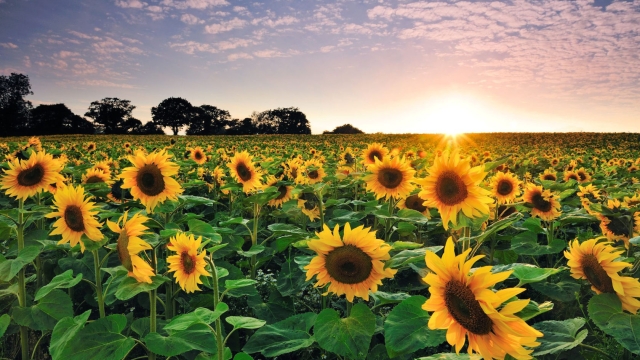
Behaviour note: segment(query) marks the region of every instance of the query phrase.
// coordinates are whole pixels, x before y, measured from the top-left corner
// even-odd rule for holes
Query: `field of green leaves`
[[[0,359],[108,360],[129,359],[241,360],[256,359],[630,359],[640,356],[640,155],[639,134],[519,134],[419,135],[234,136],[56,136],[36,138],[0,138]]]

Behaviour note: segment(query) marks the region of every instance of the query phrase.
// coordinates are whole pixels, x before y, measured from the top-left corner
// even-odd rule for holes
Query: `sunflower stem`
[[[322,190],[321,190],[316,193],[316,197],[317,197],[319,202],[318,203],[319,213],[321,221],[322,226],[323,225],[325,224],[324,217],[324,205],[322,193]]]
[[[391,232],[390,233],[391,226],[391,220],[392,219],[388,218],[386,219],[385,220],[385,241],[389,243]],[[393,213],[393,198],[389,198],[388,207],[389,218],[390,216],[391,217]]]
[[[150,305],[150,333],[154,333],[157,332],[156,310],[157,300],[156,302],[157,291],[156,289],[149,291]],[[157,355],[152,352],[153,351],[149,351],[148,360],[155,360]]]
[[[609,359],[613,359],[609,354],[602,350],[592,346],[585,344],[581,344],[583,343],[577,345],[580,345],[578,346],[584,347],[584,348],[594,352],[597,352],[605,356]]]
[[[254,211],[253,228],[251,236],[252,243],[252,247],[257,244],[258,223],[259,213],[259,205],[256,203],[254,203]],[[251,279],[255,279],[256,275],[257,255],[251,255]]]
[[[105,313],[104,300],[102,288],[101,263],[98,252],[98,250],[93,250],[92,252],[93,254],[94,260],[95,280],[96,290],[99,309],[100,318],[105,318]]]
[[[19,199],[19,208],[17,232],[18,248],[18,254],[24,247],[24,215],[23,217],[24,199]],[[18,274],[18,295],[19,305],[22,307],[26,307],[26,297],[25,274],[25,268],[23,267]],[[28,329],[24,326],[20,326],[21,356],[23,360],[29,360],[29,348]]]
[[[216,309],[220,301],[219,287],[217,271],[213,259],[213,253],[207,259],[211,267],[212,278],[213,282],[214,309]],[[222,337],[222,328],[221,319],[222,318],[218,317],[215,322],[216,330],[215,332],[217,348],[217,356],[218,360],[224,360],[224,343]]]
[[[351,313],[351,308],[352,310],[353,303],[347,300],[346,305],[346,317],[349,317]]]

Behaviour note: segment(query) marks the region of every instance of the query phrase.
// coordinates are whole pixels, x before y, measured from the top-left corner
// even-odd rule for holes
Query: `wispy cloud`
[[[247,23],[247,21],[236,17],[228,21],[224,21],[219,23],[212,24],[205,27],[205,33],[212,34],[216,34],[229,31],[236,29],[243,28]]]
[[[249,55],[251,54],[243,53],[235,53],[227,56],[228,61],[235,61],[241,59],[253,59],[253,56]]]
[[[15,49],[19,47],[17,45],[10,42],[6,43],[0,43],[0,46],[6,48],[11,49]]]
[[[225,0],[164,0],[160,3],[166,6],[173,7],[177,9],[196,9],[203,10],[211,7],[228,5],[229,3]]]

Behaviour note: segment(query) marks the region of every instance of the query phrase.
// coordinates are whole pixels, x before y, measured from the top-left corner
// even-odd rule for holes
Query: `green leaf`
[[[26,246],[20,251],[15,259],[8,260],[3,257],[0,257],[0,281],[8,282],[14,278],[22,268],[33,261],[39,254],[41,250],[41,246]]]
[[[233,358],[233,360],[253,360],[253,357],[252,357],[246,353],[242,352],[241,353],[237,353]]]
[[[385,342],[388,354],[392,358],[401,355],[406,355],[427,347],[435,347],[442,343],[446,340],[446,331],[442,330],[430,330],[426,325],[430,318],[429,313],[421,308],[427,299],[423,296],[418,295],[410,297],[394,307],[388,316],[384,324],[384,328]]]
[[[0,316],[0,338],[3,336],[10,323],[11,319],[11,317],[7,314],[2,314],[4,315]]]
[[[589,302],[588,307],[589,316],[594,323],[604,332],[612,337],[628,350],[635,354],[640,355],[640,340],[637,335],[640,334],[640,316],[623,312],[620,300],[616,294],[612,294],[604,293],[593,297]]]
[[[375,330],[376,322],[375,316],[365,304],[359,303],[353,306],[349,317],[342,319],[336,310],[330,309],[326,309],[321,312],[316,319],[314,329],[314,333],[317,341],[321,348],[339,355],[357,359],[364,359],[368,352],[372,336]]]
[[[48,294],[51,290],[59,288],[70,288],[78,284],[82,279],[82,274],[78,274],[74,279],[72,270],[68,270],[63,273],[56,276],[52,279],[50,283],[44,286],[38,290],[34,299],[36,302]]]
[[[180,331],[173,332],[168,336],[163,336],[156,332],[147,334],[144,338],[145,345],[154,353],[164,356],[175,356],[193,350],[198,350],[216,354],[217,348],[214,334],[208,325],[196,323],[185,329]]]
[[[269,323],[274,323],[285,319],[295,314],[294,311],[292,302],[290,298],[284,298],[277,290],[273,289],[270,292],[268,301],[265,304],[259,294],[252,295],[247,297],[247,304],[250,306],[256,317],[266,320]]]
[[[265,205],[268,202],[278,197],[280,194],[277,190],[277,189],[270,187],[265,190],[265,192],[256,194],[251,196],[247,197],[245,201],[246,201],[253,204],[257,204],[261,206]]]
[[[482,233],[471,238],[480,243],[481,242],[488,237],[502,230],[507,228],[516,222],[520,220],[523,216],[520,212],[516,212],[504,218],[494,222]]]
[[[531,265],[521,264],[513,268],[513,272],[512,275],[520,280],[520,285],[530,283],[539,282],[544,280],[548,277],[552,275],[556,274],[567,269],[566,267],[557,268],[541,268]]]
[[[168,324],[164,326],[164,330],[171,331],[177,331],[184,330],[197,323],[207,324],[211,324],[223,314],[229,310],[228,304],[221,302],[217,304],[215,311],[212,311],[206,308],[198,308],[192,312],[178,316],[171,320]]]
[[[91,310],[87,310],[81,315],[74,317],[66,317],[60,320],[55,326],[52,333],[49,350],[53,360],[59,359],[59,355],[67,344],[85,325],[91,313]]]
[[[585,329],[579,332],[577,331],[585,325],[585,320],[582,318],[575,318],[562,321],[545,321],[534,324],[533,327],[543,333],[543,337],[536,339],[541,344],[535,348],[534,356],[540,356],[550,354],[556,354],[560,352],[569,350],[577,346],[583,342],[587,336],[588,330]]]
[[[577,281],[562,281],[557,283],[543,282],[532,283],[530,286],[534,289],[542,294],[547,296],[555,300],[563,302],[570,302],[575,300],[575,293],[580,291],[581,286]]]
[[[484,171],[486,172],[490,172],[495,169],[499,166],[505,163],[511,158],[512,154],[507,154],[494,161],[484,163]]]
[[[232,218],[225,221],[220,222],[219,225],[221,227],[225,227],[231,225],[240,224],[244,224],[244,225],[248,224],[250,220],[244,219],[241,217],[235,217],[237,218]]]
[[[41,331],[48,330],[52,330],[60,319],[73,316],[73,308],[71,300],[66,293],[57,289],[53,289],[36,304],[30,307],[13,307],[11,310],[11,316],[17,324],[28,327],[32,329]]]
[[[400,251],[404,250],[420,248],[424,244],[407,241],[396,241],[392,243],[392,247],[390,251]]]
[[[397,268],[405,266],[412,263],[421,262],[425,262],[425,257],[426,251],[430,251],[436,253],[440,251],[444,246],[433,246],[429,247],[411,250],[406,250],[402,251],[395,255],[389,260],[385,263],[385,268],[391,267],[392,268]]]
[[[483,360],[482,356],[474,354],[472,355],[465,354],[445,353],[433,355],[426,357],[422,357],[414,360]]]
[[[552,239],[551,243],[547,245],[538,244],[538,234],[530,231],[526,231],[513,237],[511,243],[511,250],[520,255],[530,255],[535,256],[549,254],[555,254],[560,252],[565,249],[567,245],[565,240],[557,238]]]
[[[117,299],[122,300],[127,300],[132,298],[138,294],[142,292],[150,291],[156,289],[161,285],[166,282],[171,280],[161,275],[151,276],[152,283],[138,282],[135,278],[129,277],[125,278],[119,285],[115,295]]]
[[[517,313],[515,315],[526,321],[537,316],[541,314],[552,310],[554,306],[554,303],[549,301],[539,304],[535,301],[531,300],[524,309]]]
[[[284,320],[271,325],[267,325],[257,330],[245,345],[242,350],[250,354],[259,352],[266,357],[273,357],[292,352],[311,346],[316,340],[308,333],[315,322],[317,315],[314,313],[305,313],[290,317]]]
[[[185,209],[188,209],[195,206],[201,205],[208,206],[212,206],[214,203],[214,201],[208,198],[204,197],[195,196],[189,195],[182,195],[178,196],[179,200],[185,204]]]
[[[290,258],[281,265],[280,273],[278,274],[276,286],[281,295],[286,296],[295,294],[302,290],[306,285],[306,273],[301,270]]]
[[[412,234],[417,228],[416,226],[411,223],[407,222],[399,222],[396,226],[396,230],[400,235],[405,236],[409,234]]]
[[[265,246],[255,244],[257,245],[252,245],[250,249],[246,251],[239,250],[238,253],[246,257],[251,257],[260,253],[264,251],[265,250]]]
[[[224,320],[233,326],[234,330],[241,329],[257,329],[265,325],[266,321],[250,317],[234,316],[229,316]]]
[[[196,237],[201,236],[210,239],[215,243],[219,243],[222,241],[222,237],[217,233],[211,225],[203,221],[195,219],[188,220],[189,231],[195,235]]]
[[[370,294],[371,297],[374,301],[374,307],[378,307],[386,305],[397,304],[412,296],[406,293],[390,293],[378,291]]]
[[[237,289],[249,286],[255,285],[257,282],[256,280],[248,279],[239,279],[237,280],[226,280],[225,283],[225,287],[228,291],[229,290]]]
[[[127,318],[121,314],[114,314],[94,321],[88,324],[73,337],[66,345],[60,354],[59,358],[66,360],[117,360],[124,359],[135,345],[134,339],[121,334],[127,323]]]

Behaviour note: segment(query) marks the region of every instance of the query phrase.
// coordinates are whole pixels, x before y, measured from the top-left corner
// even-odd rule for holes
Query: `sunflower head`
[[[413,182],[415,171],[405,159],[397,157],[393,158],[386,157],[382,160],[376,159],[374,164],[368,165],[368,170],[371,174],[364,177],[367,190],[375,193],[377,199],[384,197],[386,199],[392,197],[396,199],[406,197],[414,188]]]
[[[210,274],[206,269],[205,250],[198,252],[202,241],[202,237],[194,238],[193,234],[188,235],[184,233],[180,233],[170,239],[170,243],[166,247],[177,254],[168,257],[167,262],[169,266],[169,272],[174,272],[174,276],[176,281],[185,292],[189,293],[200,290],[197,284],[203,284],[199,276],[210,276]]]
[[[190,153],[190,158],[197,163],[197,164],[202,165],[207,161],[207,157],[203,149],[199,146],[198,146],[194,148],[193,148]]]
[[[389,254],[390,246],[383,241],[376,238],[375,232],[362,226],[352,229],[349,223],[345,223],[343,237],[339,232],[339,225],[335,226],[333,232],[325,224],[322,232],[316,234],[319,240],[312,240],[308,242],[309,248],[317,254],[305,268],[307,272],[306,280],[310,280],[316,275],[316,287],[321,287],[329,284],[326,295],[331,292],[339,296],[344,294],[349,302],[353,302],[355,296],[369,300],[369,291],[376,292],[378,285],[382,285],[382,279],[393,277],[398,270],[384,268],[384,261],[390,258]]]
[[[497,200],[498,204],[504,204],[513,202],[521,193],[520,186],[522,182],[518,180],[517,176],[511,173],[498,172],[491,180],[491,186],[493,195]]]
[[[260,187],[261,186],[260,179],[261,176],[259,171],[254,167],[252,156],[246,151],[241,152],[237,152],[231,159],[227,166],[229,168],[231,176],[238,182],[243,185],[243,192],[248,193]]]
[[[541,186],[529,183],[526,188],[522,199],[532,207],[531,212],[531,216],[537,216],[546,221],[550,221],[560,216],[560,203],[555,196],[550,190],[544,190]]]
[[[64,165],[50,155],[43,152],[32,152],[29,158],[25,160],[15,159],[8,163],[10,170],[4,170],[4,175],[0,181],[0,188],[6,189],[6,195],[14,197],[24,200],[29,197],[33,196],[42,191],[47,189],[50,184],[61,182],[65,179],[60,173]]]
[[[375,164],[376,159],[381,160],[385,158],[389,154],[389,150],[381,144],[375,142],[368,145],[367,149],[364,150],[363,155],[363,161],[364,165],[368,165]]]
[[[152,267],[143,259],[139,255],[140,251],[151,250],[153,247],[140,238],[146,233],[148,227],[143,224],[150,219],[138,213],[128,219],[128,212],[125,212],[116,223],[107,220],[107,225],[114,233],[118,234],[117,247],[116,247],[119,259],[124,268],[128,271],[128,276],[135,278],[139,282],[152,283],[151,276],[155,275]]]
[[[94,168],[89,169],[86,173],[82,175],[82,184],[103,183],[110,185],[111,181],[108,175],[102,170],[94,167]]]

